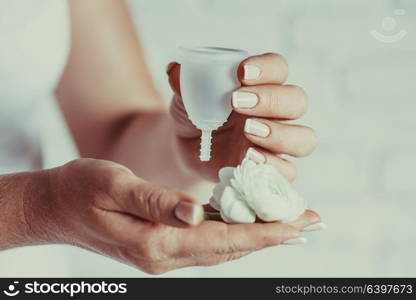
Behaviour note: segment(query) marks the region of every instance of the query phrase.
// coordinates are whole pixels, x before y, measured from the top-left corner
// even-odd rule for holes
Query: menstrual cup
[[[201,132],[200,161],[209,161],[211,157],[211,146],[212,132],[222,126],[227,120],[232,110],[231,99],[231,93],[239,84],[237,77],[237,68],[240,62],[249,55],[245,50],[213,47],[180,47],[181,57],[180,85],[183,102],[189,118],[192,122]]]

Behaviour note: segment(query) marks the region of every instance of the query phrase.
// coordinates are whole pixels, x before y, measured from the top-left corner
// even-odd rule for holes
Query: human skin
[[[237,74],[242,86],[237,90],[254,92],[259,98],[258,104],[252,109],[235,108],[226,125],[213,134],[213,147],[212,160],[208,163],[202,163],[198,160],[200,133],[183,114],[183,105],[179,93],[180,65],[174,64],[168,65],[169,81],[174,91],[173,108],[169,114],[150,77],[137,36],[122,1],[105,0],[71,1],[73,23],[72,27],[73,42],[69,61],[57,91],[58,99],[80,152],[81,156],[112,160],[127,166],[138,176],[163,185],[185,189],[201,178],[216,179],[218,169],[224,166],[235,166],[241,161],[250,145],[266,155],[266,162],[275,166],[291,181],[295,178],[296,171],[293,163],[283,159],[278,155],[304,156],[311,153],[316,145],[316,135],[311,128],[285,122],[301,117],[307,110],[307,95],[301,88],[291,85],[283,85],[288,75],[288,65],[284,58],[277,54],[267,54],[251,57],[241,63]],[[248,116],[263,123],[271,129],[270,134],[264,138],[244,133],[245,120]],[[244,79],[244,66],[259,67],[260,75],[257,79]]]
[[[174,121],[180,152],[185,164],[197,174],[209,180],[217,180],[218,170],[224,166],[237,166],[246,155],[249,148],[259,153],[263,163],[274,165],[290,182],[295,179],[296,171],[293,163],[281,157],[281,153],[296,157],[308,156],[315,149],[317,140],[314,130],[305,126],[287,123],[288,120],[294,120],[302,116],[307,110],[308,99],[307,95],[303,89],[294,85],[283,85],[288,75],[288,66],[285,59],[280,54],[268,53],[261,55],[249,57],[240,63],[237,73],[241,86],[235,90],[232,96],[233,112],[225,125],[213,133],[214,144],[212,158],[208,163],[199,161],[198,153],[201,133],[191,122],[188,118],[181,98],[179,81],[180,73],[180,64],[172,63],[168,67],[169,82],[175,94],[171,106],[171,111]],[[258,135],[247,131],[248,123],[255,121],[261,123],[267,130],[265,135]],[[247,107],[239,107],[238,94],[244,94],[243,103],[247,103],[246,99],[248,94],[258,102]],[[255,66],[260,72],[256,79],[246,79],[251,76],[246,70]]]
[[[301,230],[319,222],[319,216],[309,210],[291,225],[281,223],[230,225],[220,222],[202,220],[202,207],[196,200],[176,191],[186,192],[189,187],[203,179],[215,180],[220,167],[239,164],[250,146],[265,155],[265,162],[275,166],[290,180],[294,179],[295,169],[292,163],[283,159],[279,155],[305,156],[315,148],[316,138],[312,129],[298,125],[288,125],[285,120],[299,118],[307,109],[307,97],[301,88],[282,85],[287,76],[287,64],[280,55],[267,54],[249,58],[241,63],[238,74],[243,90],[254,92],[260,100],[254,108],[235,108],[227,125],[214,134],[213,160],[204,164],[198,160],[199,134],[184,114],[178,83],[181,66],[172,63],[168,69],[169,81],[175,94],[171,112],[166,109],[150,77],[137,36],[123,1],[115,0],[71,0],[72,46],[69,61],[57,88],[57,97],[81,156],[91,158],[77,160],[56,169],[0,176],[0,249],[46,243],[65,243],[85,248],[133,265],[148,273],[157,274],[181,267],[193,265],[211,265],[234,259],[265,247],[277,245],[298,238]],[[249,116],[265,124],[270,132],[265,138],[244,132],[245,120]],[[246,65],[259,67],[260,75],[257,79],[244,79]]]
[[[150,274],[160,274],[180,267],[213,265],[236,259],[265,247],[274,246],[299,237],[299,231],[320,219],[315,213],[308,211],[295,222],[288,224],[275,223],[230,225],[215,221],[204,221],[199,224],[185,223],[176,217],[178,209],[184,202],[193,204],[194,200],[182,194],[145,181],[137,177],[127,168],[109,161],[92,159],[78,159],[58,168],[36,172],[20,173],[0,176],[0,250],[27,245],[55,243],[64,243],[80,247],[112,258],[134,266]],[[186,205],[183,213],[191,213]]]

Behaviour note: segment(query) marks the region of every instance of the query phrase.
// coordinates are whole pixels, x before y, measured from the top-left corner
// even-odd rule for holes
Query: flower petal
[[[221,211],[225,212],[225,213],[228,217],[228,212],[231,211],[231,208],[234,202],[239,201],[237,197],[237,195],[234,191],[232,187],[226,186],[228,187],[225,187],[222,197],[221,196],[220,203]]]
[[[209,201],[210,206],[218,211],[220,211],[221,207],[220,208],[220,203],[218,202],[217,201],[214,197],[215,196],[212,196]]]
[[[231,211],[229,212],[229,216],[234,222],[239,223],[254,223],[256,219],[256,215],[244,202],[240,201],[236,201],[231,208]]]
[[[263,220],[267,222],[275,221],[288,222],[297,219],[305,210],[307,206],[305,199],[301,197],[286,179],[281,175],[277,169],[272,166],[265,164],[257,164],[250,160],[244,159],[240,165],[235,168],[227,167],[220,170],[219,173],[220,182],[214,187],[213,196],[210,200],[211,206],[220,211],[223,220],[229,223],[251,223],[255,221],[256,215]]]
[[[231,224],[236,224],[236,222],[235,222],[231,219],[226,216],[223,211],[220,211],[220,215],[224,222]]]
[[[277,195],[270,194],[263,196],[261,201],[253,202],[256,204],[253,208],[259,218],[266,222],[279,221],[284,217],[285,209],[284,205],[282,205],[282,201],[281,197]]]
[[[224,167],[219,170],[219,178],[221,182],[223,182],[228,185],[230,181],[233,176],[234,172],[234,168],[232,167]]]
[[[221,169],[220,168],[219,175],[220,182],[215,185],[213,189],[213,194],[210,200],[210,205],[215,209],[220,210],[221,207],[220,202],[222,195],[226,186],[230,185],[230,181],[233,175],[233,172],[234,168],[230,167],[225,167]]]
[[[223,195],[221,199],[221,212],[224,217],[225,215],[224,221],[231,223],[253,223],[255,220],[255,214],[244,202],[240,200],[237,194],[232,187],[226,187],[224,191]]]

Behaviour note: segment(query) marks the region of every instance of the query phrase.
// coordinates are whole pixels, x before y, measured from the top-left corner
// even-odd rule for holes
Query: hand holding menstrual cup
[[[247,52],[243,50],[212,47],[179,47],[182,55],[181,62],[181,70],[180,83],[183,102],[189,118],[192,122],[201,132],[201,138],[200,161],[209,161],[211,157],[211,144],[212,132],[222,126],[227,120],[232,111],[231,98],[231,94],[239,84],[237,77],[237,69],[240,62],[248,56]]]

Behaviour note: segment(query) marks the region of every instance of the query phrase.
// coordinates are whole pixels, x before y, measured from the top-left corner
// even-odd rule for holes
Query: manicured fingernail
[[[307,232],[316,231],[318,231],[323,230],[327,228],[326,224],[322,222],[318,222],[320,223],[313,224],[306,227],[301,231]]]
[[[175,211],[175,216],[182,221],[188,224],[193,225],[199,224],[203,219],[204,215],[203,213],[203,209],[201,205],[195,204],[188,201],[182,201],[176,206]]]
[[[265,160],[265,156],[261,153],[257,151],[253,148],[249,147],[247,151],[245,157],[253,161],[258,164],[264,163],[266,159]]]
[[[244,79],[247,80],[254,80],[259,78],[260,74],[261,71],[260,71],[259,67],[255,66],[256,65],[252,65],[246,64],[248,65],[244,65],[243,70],[244,68]]]
[[[258,102],[258,98],[256,94],[248,92],[240,91],[236,91],[232,93],[232,101],[233,107],[238,108],[251,108],[255,106]]]
[[[244,130],[247,133],[255,135],[261,137],[266,137],[270,134],[270,130],[268,126],[255,120],[251,119],[247,119],[245,123]]]
[[[298,237],[300,238],[292,239],[288,240],[282,243],[284,245],[298,245],[305,244],[307,243],[307,239],[303,237]]]

